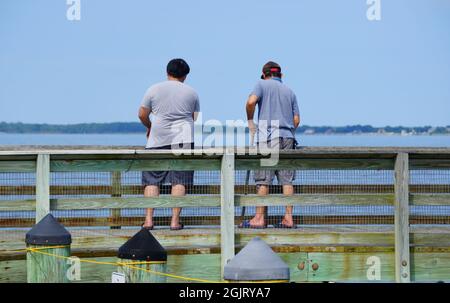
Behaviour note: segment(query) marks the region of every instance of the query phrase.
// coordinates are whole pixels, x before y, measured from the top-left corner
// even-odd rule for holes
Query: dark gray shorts
[[[142,186],[167,184],[176,185],[180,184],[183,185],[192,185],[193,183],[194,171],[142,171]],[[166,149],[193,149],[195,144],[191,143],[192,144],[180,144],[176,146],[172,146],[170,145],[152,148],[148,148],[149,150]]]
[[[293,181],[295,178],[295,170],[258,170],[254,172],[254,176],[255,182],[257,186],[264,185],[272,185],[274,176],[278,177],[277,178],[278,184],[283,185],[292,185]],[[271,147],[275,147],[277,143],[280,149],[280,150],[284,150],[295,149],[295,138],[278,138],[277,142],[270,142],[267,144]]]

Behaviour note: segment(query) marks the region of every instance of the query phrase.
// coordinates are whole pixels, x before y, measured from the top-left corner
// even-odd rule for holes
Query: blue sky
[[[204,119],[245,119],[244,109],[246,98],[259,77],[262,65],[270,59],[282,64],[286,82],[298,96],[303,125],[326,125],[372,124],[376,126],[393,125],[450,125],[450,0],[381,0],[381,20],[369,22],[366,17],[367,0],[245,0],[212,1],[208,0],[134,1],[81,0],[81,21],[66,20],[66,0],[0,0],[0,121],[17,122],[59,123],[137,121],[136,113],[142,96],[149,85],[165,79],[165,66],[170,58],[181,57],[187,59],[192,71],[187,82],[198,91]]]

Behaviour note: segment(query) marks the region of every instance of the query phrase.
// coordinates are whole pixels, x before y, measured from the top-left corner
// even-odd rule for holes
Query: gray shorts
[[[167,184],[168,183],[172,185],[192,185],[193,183],[194,171],[142,171],[142,186]],[[170,145],[152,148],[148,148],[149,150],[166,149],[193,149],[195,144],[191,143],[192,144],[180,144],[176,146],[172,146]]]
[[[264,185],[272,185],[273,179],[275,175],[279,185],[292,185],[295,178],[295,170],[258,170],[254,172],[254,176],[255,182],[257,186]],[[278,143],[280,150],[286,150],[295,149],[296,142],[294,138],[278,138],[278,139],[274,146],[273,140],[267,144],[274,148]]]

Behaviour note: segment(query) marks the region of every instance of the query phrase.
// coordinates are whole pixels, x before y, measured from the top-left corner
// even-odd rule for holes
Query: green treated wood
[[[34,252],[28,251],[26,264],[27,272],[27,283],[65,283],[69,282],[67,274],[69,267],[68,260],[64,257],[70,257],[70,248],[68,245],[67,247],[42,249],[40,251],[51,254],[61,256],[60,258],[39,253],[40,252]],[[29,245],[28,247],[40,249],[42,246]]]
[[[393,205],[394,201],[394,194],[296,194],[292,196],[286,196],[277,194],[277,195],[260,196],[254,195],[235,195],[235,202],[236,206],[274,206],[297,205],[309,206],[330,205],[350,205],[354,206],[361,205]]]
[[[312,281],[357,282],[395,282],[394,253],[376,252],[373,253],[308,253],[308,281]]]
[[[371,170],[392,169],[394,165],[394,161],[391,159],[338,159],[306,159],[279,159],[278,164],[274,166],[266,167],[261,167],[261,163],[259,159],[236,159],[236,170],[258,170],[293,169],[303,170],[314,169],[337,169],[341,170],[352,169],[364,169]]]
[[[111,172],[111,183],[112,191],[111,196],[114,197],[121,197],[121,187],[122,183],[121,181],[122,173],[120,172]],[[120,219],[121,214],[121,210],[116,208],[112,208],[114,209],[111,209],[111,218],[113,222],[111,226],[111,228],[120,228],[120,225],[115,224],[115,221],[119,221],[117,220]]]
[[[162,195],[158,197],[124,197],[102,198],[91,197],[89,198],[64,198],[50,199],[51,210],[92,209],[116,209],[157,207],[216,207],[220,206],[220,195],[214,195],[203,196],[189,195],[182,197],[175,197],[167,195]],[[268,196],[246,195],[235,195],[235,206],[273,206],[296,205],[312,206],[327,205],[350,205],[354,206],[373,205],[393,205],[395,198],[393,194],[297,194],[293,196],[285,196],[277,194]],[[7,200],[0,202],[0,211],[31,210],[35,210],[34,200]],[[450,195],[443,195],[443,197],[431,197],[428,203],[429,195],[413,195],[415,200],[415,205],[433,205],[444,201]]]
[[[435,282],[442,281],[448,283],[450,282],[450,253],[411,253],[411,280],[418,282]]]
[[[159,273],[166,273],[167,264],[140,264],[132,265],[132,267],[124,265],[118,265],[118,272],[123,273],[125,277],[127,283],[165,283],[167,279],[167,276],[156,274]],[[131,260],[119,259],[118,262],[123,263],[129,263],[138,262]]]
[[[374,251],[366,253],[352,252],[342,253],[333,251],[330,246],[330,252],[318,253],[279,253],[280,257],[287,263],[290,269],[292,282],[323,281],[350,282],[373,282],[367,279],[367,272],[373,261],[367,264],[368,258],[372,256],[380,256],[381,266],[381,281],[395,281],[394,265],[396,256],[393,252],[379,251]],[[169,255],[166,272],[178,275],[215,281],[220,281],[220,254],[198,254],[194,255]],[[411,280],[415,282],[436,282],[441,281],[450,282],[450,251],[440,253],[416,252],[411,254]],[[116,271],[116,266],[81,263],[81,280],[73,282],[90,283],[110,283],[112,271]],[[21,283],[26,282],[26,260],[0,261],[0,283]],[[94,260],[106,262],[117,262],[117,257],[98,257],[96,258],[89,258],[85,260]],[[313,276],[311,267],[312,263],[307,260],[319,261],[319,267]],[[168,283],[188,283],[188,281],[172,278],[167,278]],[[305,270],[300,270],[297,265],[305,261]]]
[[[36,161],[13,161],[1,160],[0,163],[0,171],[1,173],[6,172],[16,172],[14,173],[23,172],[35,172],[36,170]]]
[[[36,171],[36,223],[38,222],[50,212],[50,154],[39,154],[37,158]]]
[[[450,194],[410,194],[410,204],[413,205],[450,205]]]
[[[235,245],[234,216],[234,187],[235,179],[234,154],[230,153],[226,153],[222,158],[221,175],[221,224],[220,228],[221,232],[221,263],[222,275],[224,267],[234,256]]]
[[[34,199],[24,199],[22,200],[6,200],[0,201],[0,211],[20,211],[35,210],[36,204],[36,200]]]
[[[181,159],[168,159],[146,160],[64,160],[53,160],[50,167],[52,172],[78,172],[115,171],[156,171],[179,170],[220,170],[220,160],[216,159]]]
[[[442,169],[446,170],[450,169],[450,159],[442,159],[430,158],[427,158],[423,159],[411,159],[410,164],[411,169],[418,169],[422,170],[427,169],[431,169],[435,170],[438,169]]]
[[[394,215],[395,227],[395,272],[396,282],[410,282],[410,258],[409,219],[409,158],[407,153],[399,153],[397,156],[395,166],[395,205]]]
[[[65,210],[76,209],[106,209],[113,208],[117,209],[134,208],[145,208],[150,207],[154,208],[173,207],[215,207],[220,206],[220,195],[206,196],[201,196],[187,195],[182,197],[178,197],[166,195],[161,195],[158,197],[137,197],[101,198],[75,198],[51,199],[51,209]]]

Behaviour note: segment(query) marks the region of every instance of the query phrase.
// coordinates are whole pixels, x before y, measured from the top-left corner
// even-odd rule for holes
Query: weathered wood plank
[[[370,257],[376,256],[380,258],[381,282],[391,282],[395,280],[394,270],[394,253],[382,252],[358,253],[338,253],[334,252],[316,253],[279,253],[280,257],[287,263],[290,269],[292,282],[323,281],[350,282],[377,282],[377,280],[368,280],[367,275],[372,278],[376,277],[372,273],[376,265]],[[216,281],[220,281],[220,254],[173,255],[169,255],[167,266],[169,273],[190,277]],[[435,282],[439,281],[450,282],[449,274],[450,268],[450,253],[411,253],[411,280],[415,282]],[[81,281],[76,281],[83,283],[109,283],[111,279],[111,273],[116,270],[114,266],[85,263],[81,263]],[[21,283],[26,282],[25,260],[0,261],[0,283]],[[112,257],[95,257],[86,259],[104,262],[116,262],[118,258]],[[313,273],[310,260],[320,263],[318,269]],[[187,281],[169,278],[167,282],[175,283]],[[305,266],[302,271],[298,265],[305,261]]]
[[[103,198],[66,198],[50,199],[51,210],[92,209],[116,209],[158,207],[216,207],[220,206],[220,197],[217,195],[207,195],[199,196],[189,195],[182,197],[175,197],[162,195],[158,197],[125,197]],[[363,206],[364,205],[393,205],[394,194],[382,194],[378,195],[370,194],[352,194],[348,195],[344,194],[331,195],[313,194],[298,194],[293,196],[273,195],[263,197],[255,195],[235,195],[235,206],[273,206],[296,205],[308,206],[341,205]],[[0,211],[34,210],[33,200],[6,200],[0,202]]]
[[[234,195],[235,171],[234,154],[230,153],[226,153],[222,158],[221,173],[221,194],[220,198],[221,212],[220,231],[221,229],[221,276],[223,276],[223,272],[224,266],[234,257],[235,243],[234,209],[235,211],[234,202]]]
[[[450,205],[450,194],[436,194],[432,193],[434,194],[410,194],[410,198],[409,196],[411,206],[412,205]]]
[[[351,205],[355,206],[360,205],[393,205],[394,201],[394,194],[382,194],[378,195],[374,194],[335,194],[337,195],[329,194],[297,194],[292,196],[274,195],[263,196],[251,195],[237,195],[235,198],[236,206],[274,206],[297,205],[307,206],[332,205]]]
[[[0,163],[0,173],[9,172],[15,173],[24,172],[30,173],[33,172],[33,174],[36,170],[36,161],[13,161],[1,160]]]
[[[287,169],[307,170],[310,169],[337,169],[342,170],[353,169],[380,170],[388,170],[394,168],[394,161],[391,159],[356,159],[358,158],[350,159],[286,159],[280,158],[276,166],[265,167],[261,167],[261,163],[259,159],[236,159],[236,170],[264,170]]]
[[[30,210],[31,211],[35,210],[36,202],[36,200],[32,199],[25,199],[23,200],[8,200],[0,201],[0,211],[26,211]]]
[[[395,276],[397,282],[410,282],[410,258],[409,253],[410,249],[409,228],[409,161],[408,154],[404,153],[398,153],[395,164],[395,208],[394,212],[395,224]]]
[[[38,222],[50,212],[50,154],[39,154],[37,158],[36,171],[36,223]]]
[[[410,162],[410,167],[412,170],[416,170],[433,169],[433,170],[440,169],[446,169],[446,170],[450,169],[450,159],[437,159],[434,158],[430,159],[412,159]]]
[[[51,163],[50,168],[52,172],[92,172],[101,171],[105,172],[116,171],[155,171],[178,170],[220,170],[220,161],[216,159],[203,160],[201,159],[159,159],[157,160],[53,160]]]
[[[111,172],[111,182],[112,192],[111,196],[114,197],[121,197],[121,183],[122,185],[121,178],[121,172]],[[114,209],[111,209],[111,218],[113,222],[118,221],[121,215],[121,210],[116,208],[112,208]],[[110,228],[120,228],[120,225],[113,224]]]
[[[145,208],[150,207],[154,208],[175,207],[216,207],[220,206],[220,196],[198,196],[188,195],[180,197],[174,196],[162,196],[157,197],[136,197],[100,198],[85,198],[51,199],[51,208],[56,210],[85,209],[107,209],[112,208],[116,209],[135,208]]]
[[[375,253],[328,253],[308,253],[307,257],[308,261],[308,281],[315,282],[319,281],[348,282],[395,282],[394,253],[377,252]]]
[[[385,194],[394,193],[394,186],[387,184],[328,184],[326,185],[294,185],[294,189],[295,193],[308,194]],[[114,189],[109,185],[51,185],[50,190],[51,195],[111,195]],[[426,195],[443,194],[450,194],[450,189],[449,185],[443,184],[414,184],[410,186],[410,192],[414,194]],[[35,195],[35,187],[27,185],[19,186],[11,186],[5,185],[0,187],[0,196],[15,195]],[[220,194],[220,185],[200,184],[194,184],[187,188],[189,194]],[[120,191],[122,195],[131,195],[142,194],[142,185],[122,185]],[[245,185],[235,184],[235,194],[252,194],[256,193],[256,185]],[[273,185],[269,186],[270,194],[282,194],[282,188],[278,185]],[[161,185],[160,190],[162,194],[169,194],[171,189],[170,185]]]

